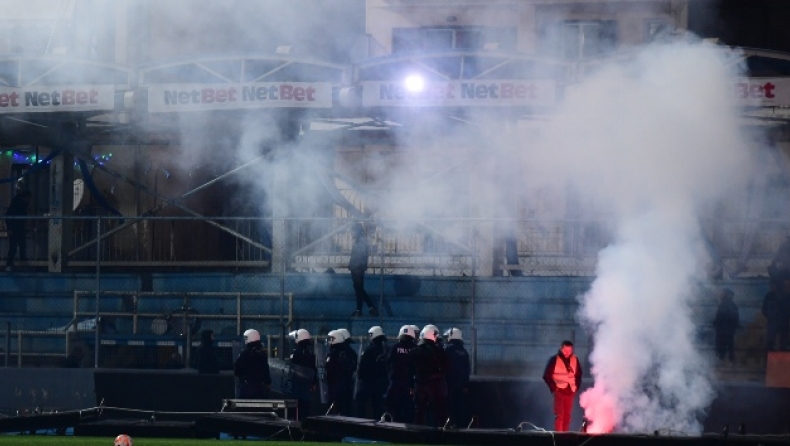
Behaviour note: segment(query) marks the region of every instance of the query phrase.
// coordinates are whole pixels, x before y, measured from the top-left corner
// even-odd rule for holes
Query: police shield
[[[359,379],[359,365],[362,361],[358,361],[357,368],[354,372],[354,387],[353,394],[356,398],[360,390],[360,386],[361,382]],[[362,357],[363,349],[363,344],[361,341],[357,347],[357,357],[360,358]]]
[[[292,394],[292,383],[289,377],[289,372],[290,364],[284,361],[270,357],[269,362],[270,374],[272,381],[272,390],[278,393],[285,394]]]
[[[315,371],[310,368],[295,364],[289,364],[290,366],[287,374],[287,378],[290,382],[291,394],[301,400],[310,400],[310,393],[313,381],[315,377]]]
[[[269,363],[273,389],[279,393],[290,395],[297,399],[308,400],[311,398],[310,393],[315,373],[312,369],[285,361],[274,359],[270,359]]]
[[[326,353],[327,346],[322,342],[316,342],[314,345],[314,350],[318,374],[320,395],[322,404],[328,404],[328,387],[326,371],[326,361],[327,351]]]

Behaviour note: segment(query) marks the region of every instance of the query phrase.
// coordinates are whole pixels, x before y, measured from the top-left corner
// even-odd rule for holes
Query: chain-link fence
[[[281,219],[185,217],[82,217],[59,218],[27,217],[24,259],[15,260],[9,273],[0,278],[6,286],[0,309],[2,359],[10,365],[69,365],[138,368],[191,367],[200,332],[209,329],[216,334],[222,368],[229,369],[239,346],[239,334],[251,326],[259,330],[273,357],[284,357],[290,348],[285,335],[294,328],[305,328],[317,335],[345,326],[355,335],[364,335],[371,325],[380,325],[389,335],[405,324],[436,324],[443,330],[454,326],[462,330],[477,374],[504,376],[539,374],[547,356],[561,339],[574,339],[581,357],[588,354],[591,342],[576,318],[579,296],[590,287],[598,251],[611,241],[612,222],[571,220],[531,221],[492,220],[362,221],[369,254],[363,288],[379,314],[371,317],[363,300],[361,317],[350,316],[358,304],[348,268],[355,242],[351,229],[359,222],[348,219]],[[753,377],[762,372],[766,350],[765,323],[759,311],[768,281],[753,278],[762,275],[783,238],[788,225],[774,221],[729,222],[716,226],[704,221],[710,260],[727,270],[737,264],[744,279],[737,282],[736,299],[746,322],[736,337],[736,366],[726,366],[727,373]],[[699,349],[713,357],[712,321],[717,302],[712,291],[704,291],[696,313]],[[738,241],[719,249],[724,226],[731,242],[740,229]],[[10,237],[0,235],[0,251],[7,252]],[[712,281],[722,273],[711,267]]]

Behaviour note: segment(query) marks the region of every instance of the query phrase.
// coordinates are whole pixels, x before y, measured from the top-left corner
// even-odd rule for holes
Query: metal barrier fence
[[[140,334],[140,324],[149,323],[147,333],[158,336],[169,334],[176,339],[162,339],[154,341],[154,345],[160,346],[167,345],[175,346],[177,341],[183,340],[183,345],[190,346],[195,335],[203,328],[211,328],[222,335],[237,337],[242,334],[244,323],[258,323],[264,321],[274,321],[285,333],[289,332],[293,322],[293,293],[235,292],[162,292],[84,291],[74,290],[73,318],[65,329],[80,324],[80,318],[93,317],[94,345],[101,345],[101,332]],[[186,348],[182,360],[183,364],[191,364],[191,348]],[[224,302],[218,311],[212,311],[211,306],[218,301]],[[100,364],[100,349],[94,348],[96,364]],[[224,304],[230,302],[232,306],[227,314],[224,309]],[[118,327],[126,321],[131,328]]]
[[[284,294],[259,292],[153,292],[131,291],[84,291],[74,290],[73,318],[68,327],[77,323],[81,317],[97,317],[127,318],[131,319],[131,334],[138,334],[141,321],[150,320],[152,333],[161,334],[173,330],[181,336],[188,335],[204,322],[232,321],[235,326],[234,336],[242,333],[243,321],[276,321],[289,328],[293,321],[293,292]],[[233,301],[233,313],[226,314],[223,306],[221,311],[214,313],[201,313],[200,309],[206,308],[208,304],[199,302],[204,299],[214,301],[225,298]],[[95,299],[114,297],[121,311],[101,311],[101,302]],[[272,303],[280,306],[279,311],[273,311],[267,314],[256,313]],[[145,305],[145,301],[155,299],[159,305],[158,312]],[[167,311],[165,302],[174,300],[177,304],[174,311]],[[92,306],[94,311],[83,310]],[[174,308],[172,302],[169,308]]]
[[[267,271],[323,272],[346,268],[354,242],[351,229],[357,221],[349,218],[284,218],[167,216],[112,217],[102,216],[34,217],[24,217],[28,227],[24,244],[28,260],[17,263],[20,267],[58,269],[100,267],[175,268],[249,268]],[[594,274],[598,252],[613,241],[615,222],[604,219],[436,219],[423,221],[387,220],[363,221],[370,251],[369,265],[373,273],[380,269],[386,274],[458,276],[463,275],[590,276]],[[773,255],[790,234],[790,222],[776,219],[737,220],[704,219],[700,221],[711,262],[738,277],[763,275]],[[0,253],[5,255],[10,242],[2,222],[0,226]]]
[[[110,338],[101,338],[99,367],[118,368],[136,368],[155,369],[196,367],[186,360],[176,363],[171,362],[173,355],[193,356],[200,342],[192,340],[190,345],[183,337],[154,341],[131,338],[118,339]],[[765,378],[766,362],[765,347],[752,345],[750,339],[764,339],[765,330],[750,328],[737,336],[734,361],[715,359],[712,343],[700,342],[697,347],[701,355],[710,357],[716,379],[720,381],[763,383]],[[94,331],[59,333],[48,331],[7,330],[2,336],[4,349],[1,362],[6,367],[46,366],[62,367],[68,352],[26,350],[26,342],[40,337],[65,339],[64,345],[74,345],[81,335],[93,337]],[[505,360],[485,364],[473,372],[477,376],[505,377],[510,376],[519,377],[528,376],[539,377],[543,371],[527,364]],[[540,343],[519,340],[501,341],[480,341],[474,348],[485,349],[493,347],[506,347],[518,355],[527,355],[529,351],[545,350]],[[217,360],[222,370],[232,370],[234,360],[243,346],[239,339],[230,341],[220,341],[216,343]],[[287,349],[290,341],[283,343],[280,336],[268,335],[264,341],[272,358],[277,358],[283,348]],[[578,340],[577,351],[588,368],[588,346]],[[355,336],[356,350],[360,353],[368,343],[367,337]],[[93,359],[84,357],[79,367],[92,367]],[[315,336],[316,342],[326,342],[326,336]],[[398,341],[390,336],[387,341],[391,345]]]
[[[283,333],[307,323],[317,339],[325,338],[312,320],[303,317],[300,324],[298,312],[293,312],[293,297],[289,296],[289,314],[282,319],[286,325],[281,327],[278,314],[244,314],[244,305],[236,314],[180,313],[169,324],[164,313],[149,310],[117,311],[101,310],[97,325],[95,318],[79,320],[96,313],[83,309],[94,305],[92,292],[76,291],[74,297],[73,325],[46,330],[12,329],[12,323],[5,323],[2,346],[5,366],[62,366],[66,357],[78,345],[84,349],[85,356],[78,365],[85,367],[138,368],[171,368],[194,367],[190,359],[198,343],[194,338],[196,320],[202,320],[209,328],[212,320],[217,323],[232,322],[230,332],[218,329],[217,345],[221,363],[226,370],[232,369],[232,362],[241,347],[239,332],[245,321],[273,321],[271,325],[257,325],[272,357],[282,357],[288,353],[291,343]],[[461,327],[471,356],[475,374],[485,376],[539,376],[547,353],[556,347],[557,339],[570,338],[576,343],[578,355],[586,360],[591,344],[577,323],[556,318],[552,320],[520,320],[516,317],[495,319],[481,314],[474,323],[469,317],[455,315],[439,321],[429,314],[414,322],[437,322],[442,330],[452,326]],[[763,380],[766,363],[766,326],[761,316],[755,314],[755,309],[746,307],[744,313],[743,326],[736,335],[734,360],[715,360],[716,371],[722,379],[759,382]],[[701,355],[714,358],[714,332],[709,324],[698,325],[695,345]],[[169,293],[179,302],[195,302],[195,297],[228,297],[235,302],[244,301],[245,293],[213,293],[185,298],[183,293]],[[365,332],[368,325],[381,324],[387,333],[396,333],[400,321],[385,318],[380,321],[364,321],[362,327]],[[143,294],[143,300],[156,298],[157,293],[108,293],[119,298]],[[116,331],[107,329],[103,321],[115,317],[124,317],[127,323],[123,327],[118,319],[112,324]],[[543,311],[552,313],[550,302],[542,302]],[[360,347],[365,345],[366,337],[354,336]],[[342,322],[336,321],[327,328],[340,328]],[[101,302],[111,302],[110,297],[103,298]],[[280,297],[271,295],[273,301]],[[179,361],[171,361],[175,355]]]

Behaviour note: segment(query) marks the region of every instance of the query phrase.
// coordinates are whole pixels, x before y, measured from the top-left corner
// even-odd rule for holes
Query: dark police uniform
[[[386,336],[382,336],[375,337],[362,354],[360,360],[358,374],[357,378],[359,382],[355,397],[355,401],[359,404],[359,416],[365,418],[367,407],[367,403],[370,401],[372,405],[374,418],[380,417],[384,411],[384,394],[386,393],[389,382],[387,371],[387,366],[384,360],[384,356],[386,352]]]
[[[334,405],[335,409],[339,415],[351,416],[351,405],[353,394],[354,383],[353,376],[357,366],[357,355],[349,345],[345,342],[340,344],[334,344],[330,346],[330,351],[327,357],[326,367],[329,403]]]
[[[385,361],[389,377],[389,385],[386,392],[385,401],[386,409],[395,422],[412,423],[414,419],[414,405],[411,396],[411,390],[414,385],[414,367],[411,352],[416,346],[413,339],[405,339],[400,341],[386,352]]]
[[[318,382],[318,375],[315,355],[312,349],[312,342],[309,340],[304,340],[299,342],[290,357],[291,366],[297,366],[301,368],[300,373],[293,380],[293,389],[298,401],[298,407],[300,420],[310,416],[310,396],[313,388],[317,388]],[[312,373],[312,378],[308,377]]]
[[[244,349],[239,355],[234,364],[234,374],[239,380],[239,384],[237,397],[241,399],[264,399],[268,397],[268,388],[271,384],[271,380],[267,354],[260,341],[253,341],[245,345]]]
[[[449,366],[445,351],[433,341],[428,339],[422,339],[418,345],[409,355],[413,358],[415,373],[415,388],[414,392],[415,402],[415,424],[427,424],[427,412],[430,406],[434,417],[432,424],[442,426],[447,418],[447,389],[446,374]]]
[[[457,427],[463,427],[468,425],[468,388],[470,376],[470,360],[469,355],[464,346],[462,340],[454,339],[449,341],[445,349],[449,363],[449,369],[447,373],[448,396],[448,400],[450,411],[451,424]]]

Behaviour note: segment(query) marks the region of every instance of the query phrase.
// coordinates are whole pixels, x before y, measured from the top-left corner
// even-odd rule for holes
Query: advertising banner
[[[541,106],[553,106],[556,102],[556,85],[554,80],[480,80],[429,82],[407,80],[402,82],[388,82],[374,81],[362,83],[362,105],[366,107],[389,107],[394,106],[427,107],[467,107],[482,106],[486,107]]]
[[[745,106],[768,107],[774,106],[779,107],[786,107],[790,106],[790,78],[746,78],[740,80],[735,86],[735,93],[738,105]]]
[[[152,85],[148,87],[148,112],[175,112],[221,110],[274,108],[330,108],[332,104],[332,88],[330,83],[276,82],[233,84],[174,84]]]
[[[82,86],[38,86],[17,88],[7,87],[0,87],[0,113],[68,112],[114,110],[114,94],[115,90],[113,85],[84,85]]]

